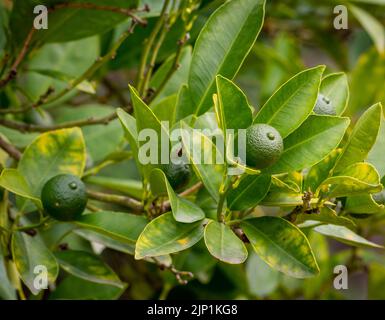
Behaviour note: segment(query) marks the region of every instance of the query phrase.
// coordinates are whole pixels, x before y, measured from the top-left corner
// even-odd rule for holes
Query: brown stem
[[[4,79],[0,80],[0,88],[4,87],[7,84],[17,76],[17,69],[27,53],[33,36],[36,31],[36,29],[32,27],[32,28],[28,34],[21,50],[16,59],[12,65],[10,70],[6,77]]]
[[[21,152],[15,147],[7,142],[0,136],[0,148],[4,150],[8,155],[17,161],[19,161],[21,157]]]
[[[198,190],[202,188],[203,184],[202,182],[198,182],[198,183],[185,190],[179,194],[179,196],[184,197],[192,194],[198,191]],[[162,202],[161,209],[162,213],[165,212],[169,211],[171,207],[170,205],[170,201],[169,200]]]

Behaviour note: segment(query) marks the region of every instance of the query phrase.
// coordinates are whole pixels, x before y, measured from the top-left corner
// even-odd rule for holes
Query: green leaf
[[[316,226],[313,230],[319,233],[333,238],[341,242],[345,243],[349,245],[361,247],[382,248],[383,247],[365,239],[355,233],[344,226],[340,226],[327,224],[327,225]]]
[[[135,242],[147,223],[147,219],[145,217],[121,212],[105,211],[100,211],[94,213],[82,215],[76,222],[76,224],[84,228],[90,229],[122,242],[129,244],[133,244]]]
[[[336,160],[341,152],[340,148],[332,151],[329,155],[320,162],[313,166],[311,168],[306,176],[304,186],[305,191],[309,191],[315,192],[325,179],[327,179],[331,173],[331,172],[335,165]]]
[[[346,202],[344,208],[348,213],[361,214],[374,214],[382,212],[384,212],[385,206],[379,204],[375,202],[371,194],[363,194],[361,195],[355,196],[351,196],[347,197]]]
[[[40,30],[35,34],[35,38],[41,42],[64,42],[92,36],[92,35],[104,33],[110,30],[119,23],[127,19],[125,15],[104,10],[81,9],[73,8],[58,9],[49,13],[49,28],[46,30]],[[33,0],[16,0],[14,3],[14,9],[12,12],[10,24],[12,33],[16,43],[22,43],[31,27],[36,16],[33,12],[35,5],[45,5],[49,7],[61,1],[54,0],[43,0],[39,1]],[[129,8],[136,6],[137,0],[77,0],[71,2],[83,2],[116,7]]]
[[[41,134],[26,148],[18,165],[18,172],[25,178],[33,193],[34,197],[40,198],[41,190],[45,183],[51,178],[59,174],[66,173],[75,175],[81,177],[85,166],[86,157],[85,144],[82,133],[81,128],[73,128],[69,129],[62,129]]]
[[[28,70],[25,75],[25,84],[23,88],[33,100],[35,102],[39,101],[40,96],[45,94],[50,86],[54,88],[55,92],[60,92],[68,87],[70,81],[79,77],[91,66],[98,57],[100,53],[100,45],[98,37],[92,37],[76,41],[65,43],[46,44],[41,48],[35,51],[28,63]],[[50,75],[35,72],[32,70],[48,70]],[[65,96],[61,101],[65,100],[73,94],[74,92]],[[63,83],[63,77],[64,73],[66,78]],[[28,32],[30,27],[29,25]]]
[[[323,72],[326,66],[319,66],[301,72],[290,79],[279,88],[264,105],[258,113],[253,123],[265,123],[270,125],[277,129],[283,138],[287,137],[291,133],[301,125],[311,113],[316,102]]]
[[[213,198],[217,201],[219,200],[219,191],[222,180],[222,178],[225,168],[223,156],[209,138],[198,131],[194,131],[193,129],[182,122],[181,127],[181,133],[183,146],[196,174],[203,183]]]
[[[369,12],[354,5],[349,5],[349,9],[367,32],[372,39],[377,49],[381,53],[383,53],[385,49],[385,31],[384,27],[380,21],[379,21],[372,15]]]
[[[248,253],[247,249],[243,242],[236,236],[229,226],[219,222],[211,220],[205,227],[204,236],[205,243],[210,253],[216,258],[221,261],[231,264],[241,264],[247,259]]]
[[[117,119],[106,124],[87,126],[82,128],[87,151],[94,162],[98,162],[102,160],[110,154],[118,149],[123,139],[123,130]],[[103,117],[112,114],[116,109],[107,105],[91,104],[89,105],[82,105],[81,107],[77,107],[75,113],[73,107],[62,107],[55,111],[55,119],[57,123],[62,123],[70,121],[87,120],[85,119],[94,118],[96,114],[99,117]]]
[[[137,167],[143,176],[146,176],[148,173],[143,166],[139,160],[138,153],[139,155],[139,144],[138,139],[137,122],[135,118],[120,108],[117,109],[117,114],[122,126],[125,133],[125,136],[128,141],[136,163]]]
[[[152,103],[151,107],[155,115],[159,120],[160,121],[168,121],[170,125],[171,126],[172,126],[174,121],[175,115],[175,111],[177,100],[177,96],[176,94],[167,97],[161,100],[156,104]]]
[[[216,84],[218,96],[219,107],[218,114],[222,130],[226,133],[226,129],[246,129],[251,125],[252,121],[252,111],[247,99],[245,95],[240,88],[235,85],[232,81],[222,76],[218,75],[216,78]]]
[[[382,186],[380,182],[380,178],[375,168],[371,165],[367,163],[357,163],[348,167],[342,171],[336,176],[331,177],[326,180],[321,184],[326,186],[330,185],[327,193],[329,197],[336,197],[349,196],[367,193],[374,193],[382,191]]]
[[[380,128],[376,141],[369,153],[367,159],[367,161],[374,165],[379,173],[381,177],[385,176],[385,163],[384,159],[385,141],[385,120],[383,116],[382,118]]]
[[[0,181],[0,186],[9,191],[15,194],[20,196],[31,200],[41,208],[42,206],[40,198],[34,196],[32,191],[24,177],[20,174],[18,170],[14,169],[10,169],[6,168],[1,172]]]
[[[313,253],[311,249],[308,241],[304,234],[296,227],[282,218],[265,216],[266,217],[255,218],[246,220],[241,223],[242,228],[256,252],[269,266],[295,278],[306,278],[314,276],[319,273],[319,269]]]
[[[73,232],[83,238],[91,242],[94,242],[117,251],[132,255],[134,255],[135,249],[135,244],[133,241],[132,243],[122,242],[114,239],[101,233],[88,229],[75,229]]]
[[[107,265],[98,257],[90,253],[84,251],[72,250],[66,250],[64,251],[56,252],[55,256],[59,263],[62,268],[67,272],[73,275],[88,281],[103,284],[115,286],[120,288],[124,288],[125,284],[121,282],[119,278],[111,268]]]
[[[298,206],[303,204],[303,202],[302,195],[299,193],[287,192],[269,192],[265,198],[264,198],[260,204],[264,206],[268,206],[289,207]]]
[[[177,222],[186,223],[192,223],[201,220],[205,218],[205,214],[202,209],[192,202],[176,194],[167,179],[163,171],[159,169],[154,169],[151,174],[150,179],[152,193],[155,195],[161,195],[165,190],[168,195],[171,207],[172,213],[174,217]]]
[[[310,167],[324,159],[329,153],[339,145],[349,124],[349,119],[336,117],[316,115],[311,115],[299,128],[284,140],[284,150],[279,161],[265,171],[272,173],[280,173],[300,170],[304,168]]]
[[[178,93],[176,106],[175,111],[175,122],[177,122],[193,114],[194,114],[195,110],[195,105],[194,105],[190,91],[187,85],[183,85],[180,89]]]
[[[200,115],[206,112],[212,105],[212,95],[215,89],[215,78],[218,73],[230,79],[234,77],[251,49],[256,39],[263,24],[265,1],[259,0],[234,0],[225,3],[211,15],[204,27],[202,29],[194,47],[188,83],[192,98],[195,105],[195,114]]]
[[[356,227],[353,221],[347,218],[338,216],[335,211],[327,207],[322,207],[320,211],[320,213],[313,213],[311,214],[305,213],[297,215],[296,220],[295,222],[298,227],[302,227],[301,224],[305,223],[305,227],[306,226],[305,222],[312,221],[320,222],[329,224],[338,225],[344,226],[352,229]]]
[[[366,111],[357,122],[350,136],[348,141],[344,147],[340,156],[337,161],[334,171],[337,172],[342,170],[352,164],[365,160],[376,140],[379,132],[382,114],[382,107],[380,103],[377,103]]]
[[[168,130],[162,124],[152,111],[142,100],[138,95],[137,91],[130,85],[130,88],[131,97],[133,104],[136,121],[137,128],[139,149],[139,154],[138,156],[140,161],[141,154],[140,149],[146,144],[150,144],[151,150],[155,149],[157,152],[156,156],[154,160],[156,163],[149,164],[145,165],[145,178],[149,178],[150,171],[153,166],[158,164],[167,162],[169,158],[169,153],[165,154],[164,149],[167,147],[162,144],[169,142]],[[145,133],[145,130],[152,129],[157,134],[154,142],[152,138],[149,142],[143,141],[139,141],[140,139],[141,132]],[[156,143],[156,148],[151,148],[155,145],[153,144]]]
[[[74,276],[69,276],[65,278],[51,294],[48,299],[55,300],[61,299],[64,300],[114,300],[119,298],[125,290],[127,288],[119,288],[115,286],[108,285],[91,282],[85,280]]]
[[[348,80],[346,74],[341,72],[342,73],[334,73],[330,74],[323,78],[321,83],[320,90],[322,94],[330,99],[336,111],[336,115],[342,115],[346,109],[349,101],[349,89]]]
[[[243,210],[254,207],[259,204],[259,202],[263,200],[269,190],[271,183],[271,175],[249,175],[242,179],[237,188],[230,190],[227,196],[227,206],[232,210]]]
[[[6,266],[6,262],[3,255],[2,249],[0,247],[0,299],[9,300],[15,300],[17,299],[15,290],[8,276],[8,274]]]
[[[37,235],[33,237],[21,232],[14,232],[12,238],[12,256],[19,274],[25,284],[34,295],[38,294],[40,290],[34,286],[35,277],[42,272],[42,269],[39,270],[39,268],[45,267],[47,271],[48,283],[54,283],[58,275],[59,268],[56,260],[54,256],[40,239]]]
[[[141,181],[130,179],[122,179],[110,177],[102,176],[91,176],[86,178],[85,181],[90,184],[96,185],[111,190],[118,191],[131,197],[138,199],[142,199],[143,195],[143,186]]]
[[[280,274],[275,270],[271,268],[261,259],[253,251],[249,256],[246,266],[246,274],[248,282],[249,291],[253,295],[260,298],[267,296],[275,290],[279,283],[279,278]]]
[[[156,257],[181,251],[191,247],[199,241],[203,236],[204,226],[205,220],[189,224],[177,222],[170,211],[152,220],[145,228],[139,237],[137,241],[135,255],[135,259],[142,259],[148,257]]]
[[[178,69],[175,71],[161,91],[152,102],[151,104],[155,105],[165,98],[173,95],[177,94],[182,84],[187,83],[188,79],[188,74],[190,66],[192,50],[190,46],[186,46],[188,47],[183,48],[180,58],[179,65]],[[174,66],[175,54],[167,59],[159,68],[152,78],[150,82],[149,87],[155,90],[162,84],[164,80],[168,75],[170,71]]]

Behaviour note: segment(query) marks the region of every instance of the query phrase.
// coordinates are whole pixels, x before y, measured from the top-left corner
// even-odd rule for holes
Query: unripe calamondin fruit
[[[322,94],[319,94],[313,111],[317,114],[322,115],[336,115],[336,111],[330,99]]]
[[[50,179],[44,186],[42,190],[41,197],[43,207],[46,213],[53,218],[60,221],[73,221],[80,217],[86,207],[87,199],[86,189],[84,183],[76,176],[69,174],[60,174]]]
[[[254,124],[247,129],[246,134],[246,164],[251,167],[258,169],[262,169],[272,165],[279,159],[283,151],[283,140],[279,132],[273,127],[269,125],[265,124]]]
[[[171,186],[175,190],[179,190],[188,184],[191,177],[191,166],[183,162],[176,164],[170,158],[169,164],[162,164],[160,167],[164,173]],[[182,148],[178,154],[178,158],[182,158]]]

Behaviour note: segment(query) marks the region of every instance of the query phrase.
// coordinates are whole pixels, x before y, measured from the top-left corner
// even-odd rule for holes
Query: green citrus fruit
[[[379,204],[381,205],[385,205],[385,189],[380,192],[372,195],[373,199]]]
[[[317,98],[317,100],[316,104],[314,108],[314,112],[317,114],[322,115],[336,115],[336,111],[330,99],[322,94],[319,94]]]
[[[80,217],[86,206],[87,202],[86,188],[83,182],[76,176],[69,174],[60,174],[50,179],[43,187],[41,195],[43,206],[48,215],[60,221],[70,221],[75,220]]]
[[[246,134],[246,164],[251,167],[262,169],[267,167],[275,163],[280,157],[283,151],[283,141],[281,136],[279,132],[273,127],[266,124],[254,124],[247,129]]]

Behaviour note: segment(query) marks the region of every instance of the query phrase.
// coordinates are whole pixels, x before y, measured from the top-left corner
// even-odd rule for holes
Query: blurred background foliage
[[[172,274],[160,271],[155,265],[142,261],[137,261],[131,256],[95,245],[93,249],[85,239],[93,239],[92,235],[74,234],[67,236],[68,229],[63,225],[43,236],[48,243],[54,243],[60,238],[73,249],[98,250],[123,281],[130,284],[123,294],[118,288],[89,282],[70,276],[62,275],[57,289],[51,298],[109,298],[136,299],[160,298],[239,299],[292,299],[296,298],[315,299],[385,299],[385,256],[372,251],[363,251],[339,244],[315,233],[309,235],[320,265],[321,274],[315,278],[303,280],[289,278],[268,267],[253,253],[245,265],[225,265],[214,260],[201,244],[178,255],[174,262],[177,269],[193,271],[195,278],[188,286],[179,286]],[[283,1],[267,1],[266,18],[262,33],[235,80],[247,94],[252,104],[257,110],[278,86],[306,67],[321,64],[327,65],[327,73],[343,71],[348,74],[350,85],[350,100],[346,113],[356,118],[371,105],[379,101],[385,102],[385,0],[287,0]],[[83,73],[100,56],[105,55],[130,23],[120,16],[101,12],[99,16],[76,15],[67,21],[64,13],[50,18],[50,28],[34,39],[32,50],[17,82],[0,92],[0,104],[2,108],[36,102],[51,86],[57,93]],[[148,4],[152,11],[141,13],[149,21],[146,28],[138,27],[117,51],[116,57],[101,68],[89,83],[84,83],[73,92],[27,116],[17,115],[22,120],[31,123],[46,124],[63,122],[108,114],[114,108],[126,104],[129,99],[127,84],[134,81],[144,42],[154,27],[162,6],[162,0],[131,0],[133,6]],[[115,190],[123,192],[128,188],[123,182],[138,179],[138,173],[132,160],[126,160],[127,151],[121,128],[116,119],[103,130],[96,126],[83,128],[88,150],[88,168],[98,167],[98,173],[88,181],[96,187],[108,179]],[[26,35],[32,18],[28,13],[34,5],[42,3],[51,4],[59,1],[0,0],[0,61],[4,60],[6,52],[18,51]],[[182,34],[183,21],[179,16],[167,32],[156,62],[157,71],[176,50],[176,43]],[[189,45],[193,45],[198,34],[210,14],[224,2],[223,0],[202,0],[196,12],[196,18],[190,33]],[[384,237],[385,220],[376,216],[358,222],[361,233],[367,238]],[[349,290],[335,290],[332,285],[334,277],[333,268],[339,264],[350,265]],[[37,134],[25,134],[0,126],[0,132],[19,148],[25,148]],[[336,15],[333,10],[339,3],[348,6],[348,30],[337,30],[332,26]],[[177,84],[185,82],[192,50],[187,47],[183,54],[181,66],[173,80]],[[176,93],[171,85],[168,92],[156,99],[155,104],[166,104]],[[105,1],[114,6],[127,5],[126,0]],[[198,201],[207,202],[207,209],[211,205],[204,193],[198,195]],[[100,207],[112,209],[104,204],[98,203]],[[12,5],[19,8],[10,13]],[[153,81],[156,86],[156,72]]]

